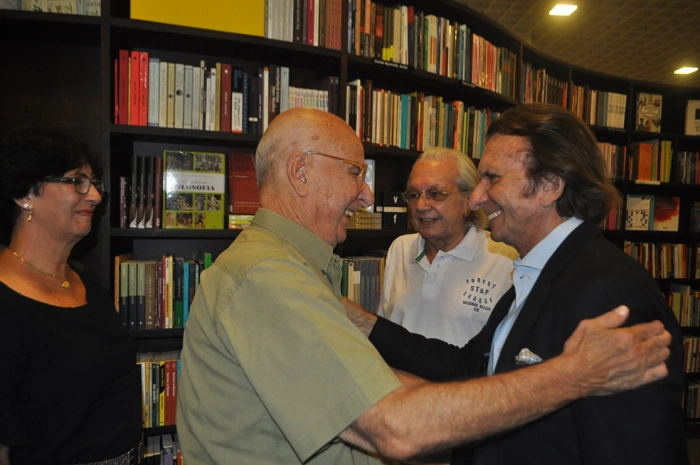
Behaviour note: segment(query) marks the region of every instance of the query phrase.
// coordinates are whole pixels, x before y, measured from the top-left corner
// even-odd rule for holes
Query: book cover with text
[[[637,99],[637,110],[635,124],[636,130],[650,132],[661,132],[662,110],[662,95],[658,94],[644,93],[639,93]]]
[[[668,196],[655,196],[654,201],[654,207],[653,230],[658,231],[678,231],[679,227],[680,203],[680,197]]]
[[[204,152],[165,150],[163,160],[163,228],[224,229],[224,200],[226,176],[225,165],[225,154]]]

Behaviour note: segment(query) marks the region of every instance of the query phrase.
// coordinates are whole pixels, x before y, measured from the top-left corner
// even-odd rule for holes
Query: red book
[[[148,88],[149,74],[149,56],[147,52],[139,52],[139,86],[140,84],[139,94],[140,98],[139,103],[139,126],[148,126],[148,106],[149,92]]]
[[[136,51],[131,51],[130,87],[129,108],[129,124],[139,126],[140,91],[141,87],[140,78],[140,52]]]
[[[114,96],[114,124],[119,124],[119,59],[115,57],[114,62],[114,77],[113,75],[114,83],[114,90],[113,88]]]
[[[314,1],[312,0],[307,2],[307,45],[314,45],[315,17]]]
[[[126,125],[129,124],[128,114],[129,104],[130,59],[128,50],[119,50],[119,68],[118,101],[118,116],[119,114],[118,124]]]
[[[259,206],[258,199],[257,179],[254,162],[254,154],[250,153],[228,153],[228,171],[229,193],[230,197],[229,208],[229,213],[236,214],[255,214]]]
[[[232,69],[231,64],[221,63],[221,96],[220,119],[220,130],[224,132],[231,132],[231,101]]]

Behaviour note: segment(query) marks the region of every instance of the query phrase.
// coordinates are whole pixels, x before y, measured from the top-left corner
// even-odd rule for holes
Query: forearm
[[[403,387],[392,392],[370,408],[351,425],[351,429],[373,448],[390,457],[405,458],[477,439],[524,424],[543,416],[578,398],[594,395],[604,395],[634,388],[661,379],[668,374],[664,361],[669,355],[670,334],[657,322],[610,330],[623,323],[629,312],[623,306],[592,320],[583,321],[566,343],[563,354],[540,364],[491,377],[459,382],[420,385],[412,388]]]
[[[354,429],[363,436],[364,440],[372,444],[372,448],[389,457],[405,458],[451,447],[458,444],[475,440],[527,423],[557,409],[586,392],[580,386],[566,360],[555,359],[539,365],[497,376],[455,383],[424,384],[414,388],[405,388],[395,391],[384,398],[357,421]]]

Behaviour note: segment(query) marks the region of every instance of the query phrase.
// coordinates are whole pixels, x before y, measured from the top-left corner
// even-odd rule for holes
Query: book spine
[[[232,108],[231,103],[232,73],[232,65],[227,63],[221,63],[221,72],[220,107],[221,105],[220,114],[220,130],[223,132],[231,132],[231,118],[232,120],[231,112]]]
[[[166,127],[171,128],[175,128],[175,92],[176,88],[175,79],[175,63],[167,63],[167,95],[166,118]]]
[[[181,63],[177,63],[175,66],[175,78],[174,101],[174,128],[184,128],[184,80],[185,82],[184,72],[185,66]]]
[[[129,192],[129,205],[128,222],[129,228],[137,228],[138,226],[137,220],[138,216],[137,210],[138,200],[138,157],[134,154],[132,157],[131,176],[131,180]]]
[[[250,114],[249,116],[250,94],[250,74],[243,70],[242,75],[242,133],[249,133],[249,122]]]
[[[129,105],[129,124],[137,126],[139,125],[140,106],[140,92],[141,88],[140,77],[140,52],[136,51],[130,51],[130,64]]]
[[[167,127],[168,92],[168,63],[161,61],[159,64],[159,71],[158,75],[159,79],[158,90],[158,127]]]
[[[130,72],[130,55],[128,50],[123,50],[119,50],[119,111],[119,124],[124,125],[129,124],[129,94]]]
[[[139,126],[148,126],[149,104],[149,56],[148,52],[139,52]]]
[[[155,127],[159,125],[158,121],[159,117],[159,105],[160,91],[159,87],[160,83],[160,63],[158,58],[149,58],[148,64],[149,68],[148,77],[148,126]]]
[[[154,157],[154,186],[153,209],[153,228],[162,228],[162,212],[163,190],[163,160],[159,157]]]
[[[185,65],[184,70],[184,88],[183,129],[192,129],[193,127],[192,123],[193,119],[192,111],[193,93],[193,67],[190,65]]]

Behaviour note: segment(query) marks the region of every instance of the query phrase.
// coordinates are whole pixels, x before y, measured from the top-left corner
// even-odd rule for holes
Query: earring
[[[28,213],[27,220],[29,223],[32,219],[33,207],[34,209],[33,205],[26,203],[25,202],[24,207],[27,211],[28,209]]]

